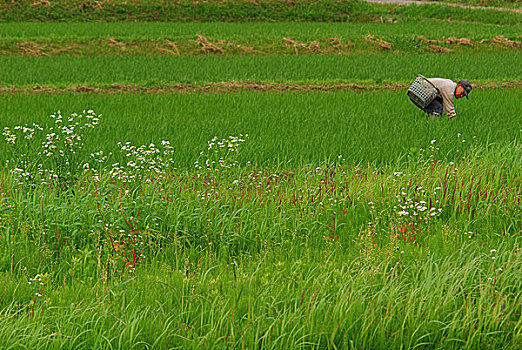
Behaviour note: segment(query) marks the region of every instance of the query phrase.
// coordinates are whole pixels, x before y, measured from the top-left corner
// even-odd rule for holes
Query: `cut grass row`
[[[522,65],[520,65],[520,54],[494,53],[478,53],[461,56],[457,55],[423,54],[341,55],[292,55],[246,56],[231,55],[219,56],[187,56],[165,57],[126,56],[116,57],[1,57],[0,63],[3,68],[0,72],[0,85],[18,87],[40,85],[59,86],[109,84],[136,84],[146,86],[179,83],[236,81],[347,81],[351,82],[364,81],[379,83],[383,82],[412,81],[418,73],[428,77],[439,76],[456,80],[465,79],[472,81],[518,81],[522,76]]]
[[[395,52],[468,52],[514,50],[519,51],[522,46],[520,39],[521,26],[497,26],[485,25],[474,27],[472,32],[459,26],[450,25],[446,22],[432,23],[300,23],[293,24],[283,23],[139,23],[75,23],[71,24],[57,23],[18,23],[0,24],[0,54],[5,55],[17,54],[38,56],[55,55],[169,55],[192,54],[311,54],[337,53],[342,54],[365,53],[389,50]]]
[[[181,0],[173,2],[144,1],[118,1],[86,3],[78,0],[68,0],[35,2],[28,0],[0,3],[0,19],[4,21],[47,21],[70,22],[99,21],[118,21],[193,22],[213,22],[262,21],[277,22],[281,21],[356,22],[380,21],[384,19],[401,20],[445,19],[460,20],[482,23],[509,24],[520,24],[522,15],[518,13],[489,10],[469,9],[440,5],[403,6],[395,5],[375,5],[356,0],[331,2],[327,0],[311,0],[295,2],[289,2],[282,0],[260,0],[255,2],[243,0],[196,2],[189,0]]]
[[[111,95],[83,94],[40,95],[7,94],[0,97],[3,126],[22,125],[30,121],[45,125],[49,123],[49,116],[59,108],[65,113],[91,108],[104,115],[103,124],[93,137],[85,156],[100,149],[115,151],[117,141],[146,144],[169,140],[175,147],[175,166],[191,169],[200,152],[214,136],[225,137],[231,135],[250,134],[250,141],[244,144],[240,159],[263,165],[295,168],[305,164],[317,164],[343,156],[349,164],[368,163],[389,164],[411,152],[415,153],[435,138],[440,145],[440,157],[450,160],[462,147],[457,137],[460,132],[469,141],[463,147],[472,147],[476,142],[481,145],[493,144],[508,145],[521,137],[519,102],[522,96],[522,89],[489,89],[472,91],[469,100],[463,99],[456,101],[457,118],[451,121],[446,118],[428,121],[422,112],[409,101],[404,90],[364,92],[350,91],[336,92],[266,93],[208,94]]]
[[[204,55],[208,54],[215,55],[235,54],[244,55],[269,55],[278,54],[287,55],[310,54],[373,54],[385,51],[389,51],[394,53],[409,52],[423,53],[430,52],[463,54],[481,52],[522,52],[522,42],[508,39],[500,35],[490,39],[483,39],[475,42],[468,38],[461,38],[451,37],[438,40],[424,37],[402,37],[385,40],[371,35],[364,36],[352,41],[343,41],[335,37],[304,42],[285,37],[280,38],[274,41],[268,40],[260,40],[252,42],[245,41],[211,40],[203,36],[197,35],[193,39],[172,41],[167,39],[161,40],[155,39],[132,41],[113,38],[105,39],[75,41],[71,40],[0,40],[0,56],[121,56],[161,56]]]

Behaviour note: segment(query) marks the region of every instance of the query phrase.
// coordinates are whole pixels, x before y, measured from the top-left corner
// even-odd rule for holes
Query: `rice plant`
[[[117,84],[137,84],[141,86],[162,86],[179,83],[243,81],[306,81],[315,82],[343,81],[352,82],[367,81],[380,83],[412,80],[421,71],[426,77],[442,76],[456,79],[464,76],[471,81],[501,80],[499,81],[519,80],[522,74],[519,55],[508,53],[479,53],[467,55],[457,60],[452,55],[428,54],[385,54],[370,55],[299,55],[245,56],[230,55],[220,56],[198,56],[154,57],[134,56],[112,57],[0,57],[0,63],[5,69],[0,72],[0,85],[30,86],[36,89],[49,85],[61,87],[75,85],[95,86]],[[16,72],[25,71],[23,76]]]

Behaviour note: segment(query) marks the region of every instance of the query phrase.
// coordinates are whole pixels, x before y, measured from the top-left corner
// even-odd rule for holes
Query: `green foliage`
[[[493,343],[510,348],[519,341],[520,270],[522,262],[517,241],[522,228],[519,173],[522,149],[518,143],[505,147],[471,149],[466,160],[458,158],[452,163],[439,162],[435,145],[431,150],[419,153],[417,158],[389,167],[344,167],[342,161],[288,172],[242,164],[239,169],[222,167],[217,171],[170,171],[167,179],[143,170],[142,182],[129,182],[113,176],[110,163],[94,177],[88,173],[74,186],[74,199],[50,188],[39,187],[30,199],[25,187],[13,184],[11,175],[3,178],[2,197],[2,222],[17,231],[0,239],[2,294],[16,297],[1,297],[0,344],[49,348],[78,346],[105,348],[138,344],[153,348],[199,348],[203,346],[254,347],[344,346],[397,348],[429,343],[449,348]],[[402,228],[410,220],[394,207],[410,204],[395,197],[415,199],[415,210],[432,212],[432,205],[443,213],[415,227],[416,241],[406,240]],[[140,259],[124,270],[122,237],[137,235]],[[61,223],[56,235],[50,235],[53,224]],[[110,239],[123,230],[117,242]]]
[[[129,348],[137,345],[154,349],[173,348],[294,348],[305,347],[326,348],[333,343],[340,348],[353,347],[398,349],[429,344],[447,349],[474,348],[486,343],[501,349],[516,348],[520,341],[517,307],[521,296],[512,289],[521,286],[516,274],[521,265],[520,255],[509,251],[511,246],[505,245],[492,255],[487,248],[478,250],[470,246],[456,249],[445,258],[430,255],[408,268],[386,262],[372,264],[366,262],[352,263],[335,256],[335,249],[326,257],[319,257],[314,263],[305,258],[278,256],[268,252],[260,261],[244,260],[234,269],[220,265],[202,265],[198,272],[189,268],[187,276],[182,272],[183,264],[171,266],[154,266],[112,288],[105,300],[90,300],[95,291],[80,284],[74,284],[46,296],[50,307],[37,313],[34,321],[30,315],[18,312],[15,306],[5,307],[0,322],[0,343],[6,347],[15,345],[41,349],[75,347],[107,349],[116,347]],[[511,262],[499,270],[506,260]],[[499,259],[494,263],[490,256]]]
[[[503,8],[522,8],[522,0],[456,0],[458,1],[450,0],[436,0],[434,1],[456,3],[475,6],[485,6]]]
[[[456,6],[447,6],[436,4],[425,4],[427,5],[409,6],[403,6],[394,11],[399,16],[414,19],[418,19],[424,17],[436,19],[450,19],[471,22],[485,23],[502,25],[509,24],[511,25],[516,24],[518,25],[522,23],[522,13],[489,10],[481,9],[473,9],[463,8]]]
[[[31,1],[26,0],[15,3],[4,3],[0,9],[0,14],[6,21],[91,21],[95,20],[110,21],[177,21],[181,22],[204,21],[210,22],[217,21],[335,21],[366,20],[372,19],[375,12],[372,7],[360,1],[354,0],[335,2],[323,0],[309,0],[292,3],[282,0],[262,0],[257,2],[232,0],[195,2],[191,0],[182,0],[166,2],[152,1],[112,1],[100,3],[93,1],[54,1],[31,7]]]
[[[385,5],[375,5],[357,0],[334,1],[326,0],[310,0],[294,2],[282,0],[261,0],[255,1],[239,0],[205,1],[179,0],[166,2],[160,1],[93,1],[65,0],[33,2],[32,0],[24,0],[15,2],[3,2],[0,6],[0,19],[11,22],[34,21],[82,22],[87,21],[111,21],[198,22],[231,22],[266,21],[270,22],[291,21],[340,22],[358,22],[381,21],[383,17],[401,20],[413,20],[439,18],[450,18],[456,20],[471,20],[479,23],[504,24],[520,24],[522,14],[511,12],[503,12],[483,10],[472,10],[440,5],[407,6]]]

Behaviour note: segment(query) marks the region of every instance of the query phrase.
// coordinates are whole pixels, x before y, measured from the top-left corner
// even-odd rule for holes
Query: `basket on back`
[[[427,79],[423,76],[419,74],[416,79],[409,88],[407,93],[409,97],[413,100],[419,105],[424,108],[428,106],[439,94],[439,90]]]

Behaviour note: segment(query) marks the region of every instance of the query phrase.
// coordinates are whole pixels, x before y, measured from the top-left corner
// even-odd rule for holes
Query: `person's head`
[[[465,96],[468,100],[469,99],[468,94],[471,92],[472,88],[471,83],[467,80],[460,80],[457,84],[457,86],[455,92],[455,96],[457,99]]]

